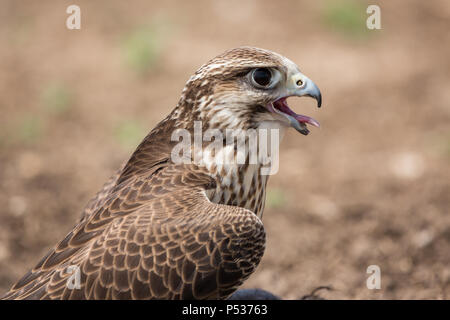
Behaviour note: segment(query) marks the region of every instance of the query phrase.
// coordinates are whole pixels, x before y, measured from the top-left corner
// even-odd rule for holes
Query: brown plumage
[[[224,299],[234,292],[256,268],[264,252],[265,234],[261,218],[264,207],[265,191],[268,176],[260,173],[262,163],[249,163],[249,152],[245,152],[245,162],[218,161],[218,155],[233,159],[236,155],[236,146],[223,145],[218,151],[202,154],[200,163],[194,161],[197,150],[192,150],[189,162],[174,163],[172,152],[178,143],[171,135],[179,128],[193,134],[196,121],[200,123],[202,130],[217,129],[224,133],[227,129],[244,130],[270,128],[283,129],[290,126],[307,135],[306,123],[317,125],[314,119],[294,114],[285,103],[285,97],[307,95],[315,97],[320,104],[320,93],[314,83],[304,76],[290,60],[272,52],[256,48],[244,47],[228,51],[202,66],[187,82],[177,107],[148,134],[125,165],[87,205],[79,222],[38,264],[13,286],[3,299]],[[79,275],[79,287],[68,286],[75,272]],[[201,150],[206,151],[207,143],[201,142]]]

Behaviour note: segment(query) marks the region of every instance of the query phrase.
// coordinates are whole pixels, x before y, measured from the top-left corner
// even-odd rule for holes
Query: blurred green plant
[[[44,86],[38,99],[40,107],[38,110],[28,112],[24,114],[17,115],[14,120],[8,122],[0,128],[0,142],[2,145],[17,144],[32,144],[37,142],[45,134],[47,123],[51,118],[52,116],[64,113],[69,109],[72,104],[73,99],[73,95],[67,87],[63,83],[57,82],[53,82]]]
[[[44,88],[41,97],[41,101],[46,110],[54,114],[61,114],[65,112],[69,109],[71,105],[73,100],[72,95],[67,87],[63,83],[57,82],[53,82],[55,83],[51,83]]]
[[[44,124],[41,118],[31,114],[30,114],[23,117],[20,121],[18,126],[16,130],[17,131],[15,135],[19,140],[20,142],[25,143],[34,143],[42,137],[44,129]]]
[[[366,24],[367,15],[366,10],[368,5],[365,1],[349,0],[341,0],[337,1],[327,1],[323,13],[325,23],[331,28],[338,31],[347,36],[360,38],[365,37],[369,34]]]
[[[287,202],[286,196],[285,195],[282,190],[275,188],[271,188],[267,190],[266,199],[266,203],[267,207],[273,209],[282,208],[286,206]]]
[[[5,127],[4,126],[0,124],[0,148],[2,148],[8,145],[7,136],[7,131]]]
[[[428,135],[426,141],[426,146],[427,144],[429,150],[435,154],[436,154],[441,157],[448,158],[446,159],[450,160],[450,133],[449,132],[442,134],[438,134]]]
[[[135,148],[141,141],[145,137],[146,131],[142,125],[136,120],[125,120],[118,124],[115,129],[114,134],[115,137],[122,147],[126,148],[127,150]]]
[[[449,161],[450,159],[450,138],[448,139],[447,140],[446,145],[444,153]]]
[[[122,46],[126,62],[128,66],[141,76],[146,74],[155,67],[159,58],[162,47],[161,42],[161,38],[157,30],[157,28],[148,26],[142,26],[134,29],[129,34],[125,36]]]

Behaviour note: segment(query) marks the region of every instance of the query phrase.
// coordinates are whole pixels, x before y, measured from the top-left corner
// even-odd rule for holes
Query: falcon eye
[[[256,87],[263,88],[268,88],[272,81],[272,72],[267,68],[256,68],[258,69],[254,69],[251,75],[251,78],[253,83]]]

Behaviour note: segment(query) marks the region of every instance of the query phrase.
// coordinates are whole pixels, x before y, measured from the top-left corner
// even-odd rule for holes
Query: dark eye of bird
[[[269,85],[271,81],[272,75],[269,69],[265,68],[258,68],[254,70],[252,75],[254,82],[260,86],[265,87]]]

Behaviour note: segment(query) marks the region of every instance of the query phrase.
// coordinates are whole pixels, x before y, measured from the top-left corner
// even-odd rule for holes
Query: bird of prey
[[[261,173],[262,162],[249,163],[249,152],[245,153],[244,162],[220,161],[218,157],[236,157],[237,148],[225,143],[221,149],[206,153],[208,144],[202,140],[200,147],[207,155],[203,162],[187,161],[173,162],[173,150],[180,141],[173,138],[174,131],[179,130],[193,134],[196,124],[200,123],[203,133],[209,129],[225,130],[276,129],[282,132],[291,126],[304,135],[308,134],[307,124],[319,126],[315,119],[294,113],[285,102],[288,96],[309,96],[315,98],[320,108],[322,97],[318,88],[291,60],[271,51],[250,47],[239,47],[225,52],[201,66],[187,82],[176,107],[144,139],[118,173],[110,179],[85,208],[81,218],[71,231],[4,295],[2,299],[227,299],[246,280],[259,264],[265,248],[265,231],[261,220],[265,201],[266,184],[269,175]]]

